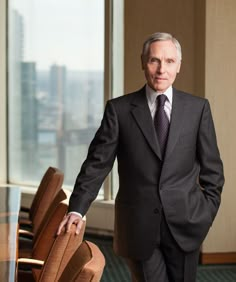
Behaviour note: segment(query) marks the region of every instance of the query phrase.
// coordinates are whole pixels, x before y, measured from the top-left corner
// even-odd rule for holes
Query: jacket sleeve
[[[111,101],[108,101],[101,124],[92,141],[89,147],[87,157],[82,166],[80,172],[77,177],[75,184],[74,189],[70,198],[69,207],[69,211],[75,211],[81,213],[82,215],[86,214],[87,210],[89,209],[90,205],[95,199],[104,180],[112,168],[116,155],[118,140],[119,131],[117,115],[114,107]]]
[[[212,214],[212,218],[214,219],[219,207],[221,199],[221,194],[224,183],[223,165],[221,160],[219,151],[218,149],[216,137],[214,125],[210,108],[209,102],[206,100],[203,110],[200,124],[199,129],[197,148],[198,159],[200,163],[199,183],[203,189],[203,192],[210,205]]]

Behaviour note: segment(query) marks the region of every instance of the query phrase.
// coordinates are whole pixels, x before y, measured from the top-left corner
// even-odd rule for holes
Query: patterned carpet
[[[99,237],[86,234],[85,239],[97,244],[104,255],[106,260],[106,264],[102,278],[101,282],[131,282],[129,271],[122,258],[115,256],[112,247],[112,239],[105,237]],[[236,264],[231,265],[199,265],[198,269],[197,278],[197,282],[236,282]]]

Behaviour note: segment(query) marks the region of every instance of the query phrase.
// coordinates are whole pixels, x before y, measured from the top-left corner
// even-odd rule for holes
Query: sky
[[[47,70],[51,64],[65,65],[72,70],[104,70],[104,0],[10,0],[10,9],[15,9],[22,15],[24,26],[24,53],[23,57],[25,61],[36,61],[38,70]]]

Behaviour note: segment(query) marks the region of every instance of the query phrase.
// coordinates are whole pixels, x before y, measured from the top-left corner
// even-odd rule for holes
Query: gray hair
[[[177,50],[177,55],[180,61],[182,60],[182,57],[181,46],[177,39],[172,36],[171,34],[167,33],[160,32],[156,32],[148,37],[146,41],[144,42],[142,52],[142,60],[148,56],[150,46],[153,42],[160,41],[172,41],[172,42],[175,46]]]

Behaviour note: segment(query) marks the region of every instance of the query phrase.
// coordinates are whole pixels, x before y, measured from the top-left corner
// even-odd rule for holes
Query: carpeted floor
[[[122,258],[115,256],[112,247],[112,239],[110,238],[90,235],[86,234],[85,239],[97,244],[104,255],[106,260],[106,264],[102,278],[101,282],[131,282],[129,271]],[[236,282],[236,264],[231,265],[199,265],[198,269],[197,278],[197,282]]]

